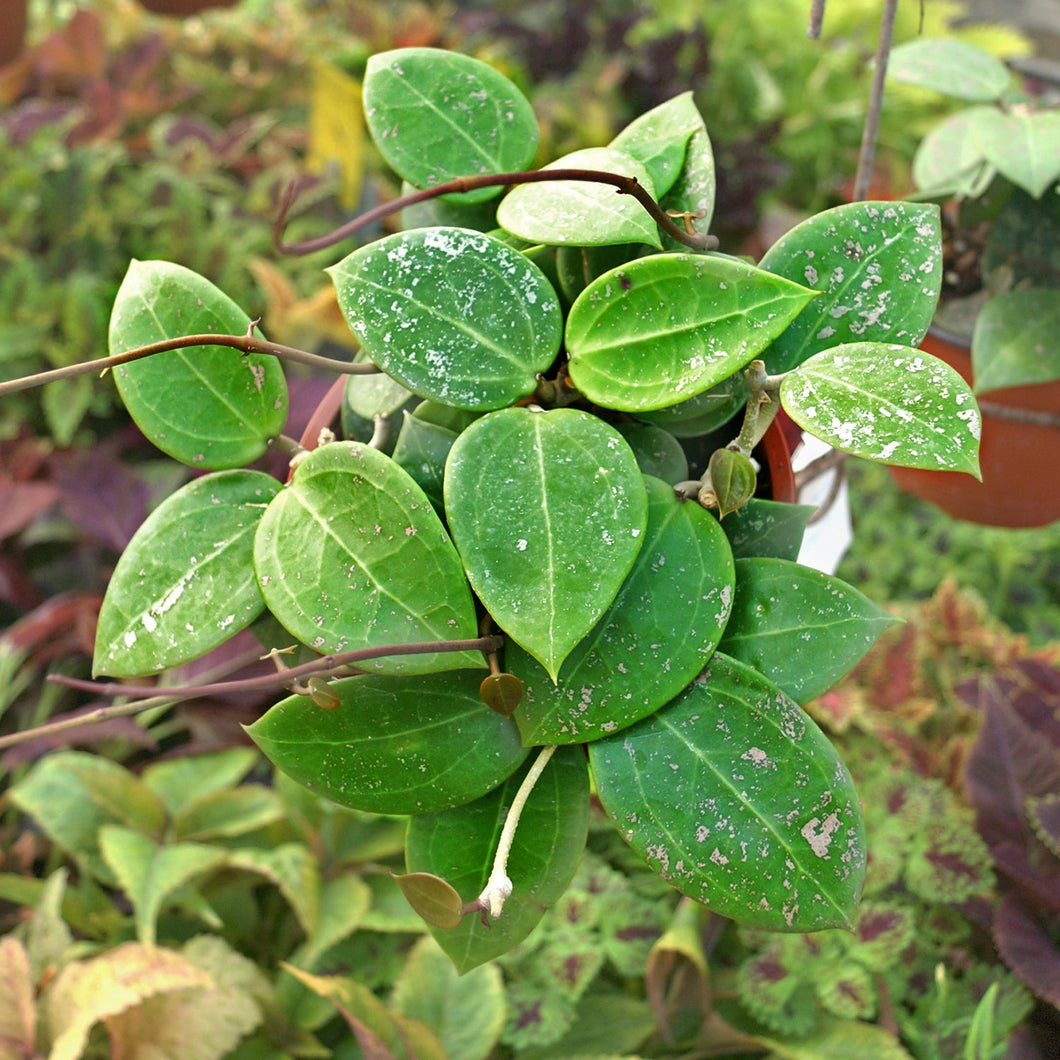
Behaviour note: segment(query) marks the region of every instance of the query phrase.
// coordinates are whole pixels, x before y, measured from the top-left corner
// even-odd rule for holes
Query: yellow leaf
[[[29,959],[25,949],[19,940],[10,935],[0,939],[0,1060],[16,1060],[33,1054],[36,1036],[36,1019],[34,999],[34,988],[31,977]]]
[[[360,200],[363,175],[364,124],[362,114],[361,86],[358,81],[324,60],[313,64],[310,115],[310,137],[307,164],[311,171],[326,172],[337,164],[341,182],[341,201],[344,207],[352,210]]]

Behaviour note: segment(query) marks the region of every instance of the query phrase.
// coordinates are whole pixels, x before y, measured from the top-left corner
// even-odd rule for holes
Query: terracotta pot
[[[1043,385],[1008,388],[987,393],[979,399],[984,418],[980,457],[983,480],[980,484],[969,474],[892,468],[892,476],[902,489],[939,507],[953,517],[987,525],[1010,527],[1036,527],[1060,520],[1060,424],[1055,419],[1060,413],[1060,381]],[[966,341],[934,328],[920,347],[947,362],[971,383],[972,374],[970,350]],[[1054,423],[1041,422],[1051,416]]]
[[[772,500],[789,503],[797,503],[798,495],[791,457],[791,447],[785,431],[784,422],[779,415],[772,422],[763,437],[759,446],[759,455],[768,469]]]
[[[24,48],[28,16],[28,0],[4,0],[0,5],[0,67],[15,60],[22,52]]]
[[[159,14],[177,17],[183,17],[196,14],[205,9],[212,8],[233,6],[238,0],[139,0],[141,6],[150,11]]]

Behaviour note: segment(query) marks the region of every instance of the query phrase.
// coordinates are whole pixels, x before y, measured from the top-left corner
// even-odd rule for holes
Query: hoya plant
[[[247,730],[282,773],[347,808],[408,817],[404,890],[460,971],[475,967],[523,940],[571,879],[585,845],[591,797],[597,800],[623,838],[663,880],[713,910],[754,927],[800,932],[853,925],[867,861],[859,799],[840,757],[801,705],[826,690],[861,658],[892,619],[851,586],[795,562],[809,510],[759,495],[756,448],[778,410],[832,446],[876,461],[977,473],[978,410],[967,386],[949,367],[918,351],[941,286],[939,211],[927,203],[856,203],[810,217],[754,264],[715,251],[709,233],[716,175],[707,130],[688,93],[638,118],[608,146],[578,152],[535,171],[535,114],[515,86],[485,63],[451,53],[412,47],[372,57],[364,81],[365,120],[383,159],[408,186],[403,229],[363,244],[328,269],[360,356],[345,371],[344,439],[286,440],[287,396],[280,358],[303,355],[257,336],[250,315],[204,278],[174,263],[133,262],[112,308],[109,367],[132,417],[160,450],[202,472],[151,514],[118,562],[99,617],[94,674],[132,680],[196,660],[251,625],[283,670],[256,681],[291,690]],[[188,697],[215,687],[167,684],[94,685],[113,694]],[[286,482],[247,466],[271,449],[294,453]]]

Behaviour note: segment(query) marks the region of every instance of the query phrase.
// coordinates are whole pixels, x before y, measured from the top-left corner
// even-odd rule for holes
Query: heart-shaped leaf
[[[732,614],[718,649],[759,671],[801,705],[828,690],[863,658],[882,633],[898,620],[844,581],[785,559],[755,557],[736,560],[736,594]]]
[[[378,366],[413,392],[458,408],[491,409],[503,407],[533,392],[537,374],[552,364],[562,339],[562,319],[557,295],[543,273],[527,258],[495,237],[467,229],[429,228],[398,233],[358,249],[329,270],[346,319],[368,355]]]
[[[704,666],[718,642],[729,615],[734,585],[734,570],[727,538],[715,518],[696,503],[679,501],[670,487],[656,478],[646,478],[649,501],[647,529],[638,559],[611,606],[586,638],[577,645],[562,666],[557,685],[528,654],[512,644],[505,652],[506,667],[523,681],[524,696],[514,716],[526,745],[583,742],[623,729],[663,706],[678,694]]]
[[[918,345],[926,334],[938,302],[942,273],[942,246],[939,208],[933,204],[901,202],[859,202],[832,208],[803,221],[776,243],[762,258],[761,268],[825,293],[809,305],[762,357],[771,373],[788,371],[819,351],[848,342],[867,341]]]
[[[261,520],[254,543],[254,563],[261,591],[270,610],[296,638],[321,653],[417,642],[474,638],[478,630],[471,595],[458,556],[428,498],[404,470],[377,450],[358,443],[338,442],[317,448],[296,468],[291,483],[272,501]],[[473,652],[415,654],[365,662],[362,667],[383,672],[419,673],[483,665],[481,656]]]
[[[970,388],[956,371],[937,358],[903,346],[868,342],[844,344],[817,354],[785,378],[780,389],[781,404],[790,417],[807,432],[844,451],[872,460],[906,467],[964,471],[979,477],[978,458],[981,418]]]
[[[657,196],[664,196],[673,186],[684,166],[687,147],[693,135],[703,127],[703,120],[693,100],[693,93],[689,90],[651,109],[626,126],[610,143],[609,147],[625,152],[644,165],[648,171]]]
[[[582,393],[603,407],[633,412],[663,408],[703,392],[746,365],[788,326],[815,294],[804,287],[732,258],[675,252],[640,258],[601,276],[582,292],[568,314],[566,336],[571,380]]]
[[[510,80],[490,65],[472,57],[441,49],[417,47],[396,49],[374,55],[367,62],[363,90],[365,116],[374,141],[388,164],[401,176],[417,187],[426,188],[457,177],[523,170],[533,161],[538,141],[537,119],[529,102]],[[449,196],[456,202],[482,202],[498,196],[500,186]]]
[[[486,707],[478,697],[480,678],[464,670],[441,674],[402,676],[365,674],[331,683],[343,702],[337,710],[320,710],[308,696],[294,695],[278,703],[246,730],[265,755],[284,773],[331,801],[355,809],[384,814],[420,814],[463,805],[493,789],[514,771],[526,756],[513,723]]]
[[[263,472],[234,470],[212,474],[190,482],[161,503],[138,530],[117,563],[100,611],[92,672],[124,677],[154,673],[202,656],[250,624],[265,607],[252,567],[254,535],[267,503],[278,493],[281,484]]]
[[[629,445],[643,474],[660,479],[667,483],[676,484],[689,478],[688,460],[680,443],[670,432],[652,424],[630,421],[614,425]]]
[[[746,666],[716,652],[707,670],[676,701],[622,733],[589,744],[590,765],[601,802],[621,834],[654,871],[681,891],[723,916],[772,930],[805,932],[852,925],[866,864],[865,836],[858,798],[853,783],[831,744],[807,715],[764,677]]]
[[[976,102],[996,101],[1013,81],[1005,64],[997,58],[966,42],[954,39],[922,37],[896,46],[889,57],[887,75],[890,79],[927,88],[951,97]]]
[[[647,513],[646,490],[634,456],[620,434],[597,417],[570,408],[544,412],[515,408],[491,413],[471,425],[454,443],[447,463],[444,487],[445,505],[451,532],[474,590],[498,626],[542,663],[553,679],[570,651],[590,630],[614,598],[641,548]]]
[[[800,552],[804,533],[809,520],[816,510],[815,506],[776,502],[756,498],[726,518],[722,524],[736,559],[757,556],[796,560]]]
[[[258,458],[281,431],[287,419],[287,391],[282,369],[275,358],[217,346],[197,346],[165,352],[121,365],[113,373],[119,393],[136,424],[157,447],[175,459],[197,468],[214,470],[239,467]],[[108,335],[111,355],[172,338],[203,333],[246,335],[251,318],[212,283],[185,267],[162,261],[132,262],[115,298]]]
[[[1007,113],[995,111],[980,117],[976,124],[977,146],[1001,174],[1033,196],[1039,197],[1060,178],[1060,112],[1052,111],[1027,112],[1015,111]]]
[[[1049,382],[1060,377],[1060,358],[1056,351],[1056,338],[1060,333],[1060,290],[1034,288],[1000,292],[988,300],[978,316],[972,343],[973,377],[977,393],[1013,386]]]
[[[499,204],[496,221],[507,231],[532,243],[555,245],[593,246],[624,243],[645,243],[661,249],[661,241],[656,223],[639,202],[630,195],[619,193],[614,185],[584,180],[558,180],[518,185]],[[543,168],[601,171],[634,178],[650,196],[655,197],[655,189],[647,169],[631,155],[613,148],[586,148],[562,157]]]
[[[392,456],[396,464],[404,469],[423,490],[438,510],[442,510],[444,468],[449,451],[457,437],[457,433],[437,424],[422,419],[414,414],[405,411]]]
[[[549,907],[562,895],[573,876],[586,842],[589,812],[589,786],[584,753],[577,746],[556,750],[533,788],[522,811],[506,870],[514,886],[500,917],[487,926],[474,916],[466,916],[454,930],[431,929],[431,933],[461,974],[503,954],[527,937]],[[525,765],[495,790],[472,803],[441,813],[416,816],[409,823],[406,844],[407,871],[431,873],[442,877],[469,903],[481,894],[490,874],[498,839],[509,809],[529,766]]]

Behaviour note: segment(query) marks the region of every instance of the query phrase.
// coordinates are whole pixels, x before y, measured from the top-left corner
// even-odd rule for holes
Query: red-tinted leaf
[[[0,487],[3,491],[4,503],[0,510],[0,540],[24,529],[37,519],[55,503],[59,496],[59,491],[53,484],[41,482],[28,482],[14,483],[0,479]]]
[[[1060,952],[1046,930],[1023,906],[1013,895],[1007,895],[1001,902],[996,912],[994,922],[994,941],[1005,962],[1035,995],[1055,1006],[1060,1006]]]

